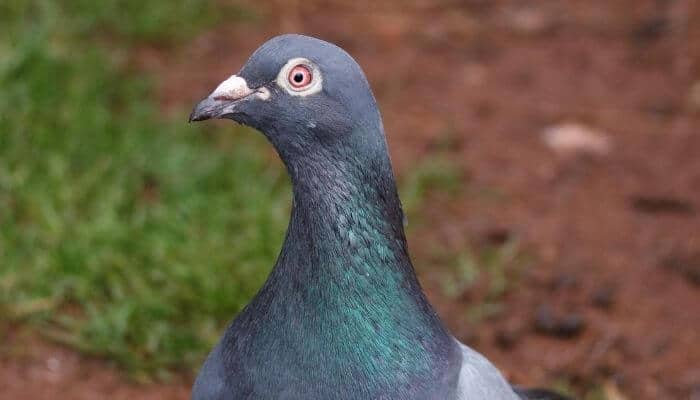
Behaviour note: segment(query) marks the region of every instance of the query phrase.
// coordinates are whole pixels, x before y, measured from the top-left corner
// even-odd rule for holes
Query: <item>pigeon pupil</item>
[[[293,78],[295,82],[300,83],[303,81],[304,77],[302,73],[301,72],[297,72],[294,76],[294,78]]]

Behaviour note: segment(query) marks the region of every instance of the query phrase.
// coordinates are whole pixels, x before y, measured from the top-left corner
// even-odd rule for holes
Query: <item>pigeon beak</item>
[[[219,117],[222,115],[221,111],[224,105],[223,102],[218,101],[210,97],[206,97],[197,104],[191,113],[189,117],[189,122],[203,121],[206,120]]]
[[[223,118],[234,113],[237,103],[254,95],[259,98],[265,100],[269,97],[269,91],[265,88],[253,89],[249,88],[246,80],[237,75],[233,75],[220,84],[210,95],[199,102],[195,107],[189,117],[189,122]]]

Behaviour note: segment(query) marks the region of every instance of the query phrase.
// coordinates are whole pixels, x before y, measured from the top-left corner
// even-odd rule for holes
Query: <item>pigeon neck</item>
[[[287,245],[305,243],[318,251],[323,251],[327,244],[336,247],[331,251],[336,252],[340,249],[352,251],[375,243],[383,246],[398,259],[404,260],[406,265],[412,271],[406,248],[406,241],[403,226],[403,214],[388,156],[380,156],[361,161],[356,160],[348,161],[343,160],[328,162],[327,156],[311,156],[302,162],[292,165],[293,206]]]
[[[284,340],[308,359],[319,359],[319,365],[326,365],[330,382],[336,374],[343,376],[349,371],[378,390],[382,380],[408,385],[419,384],[425,379],[433,384],[445,385],[455,377],[447,373],[459,357],[455,353],[455,344],[422,292],[407,252],[400,205],[388,156],[361,165],[337,163],[331,165],[312,164],[291,173],[294,187],[294,201],[290,223],[282,250],[274,270],[254,303],[259,305],[272,329],[285,335]],[[369,394],[357,398],[375,398]]]
[[[422,292],[407,252],[401,210],[388,155],[385,149],[379,157],[367,157],[365,162],[330,161],[331,156],[309,153],[286,164],[292,177],[294,197],[291,219],[283,247],[273,270],[261,290],[228,330],[223,342],[227,358],[248,365],[257,365],[259,370],[278,378],[278,384],[286,388],[301,382],[329,392],[318,398],[334,398],[333,393],[358,393],[352,398],[383,398],[382,393],[419,393],[405,398],[434,398],[420,393],[437,390],[443,394],[436,398],[449,398],[446,388],[455,387],[461,354]],[[263,378],[250,376],[261,385],[273,384]],[[300,370],[290,371],[285,368],[291,365],[300,365]]]

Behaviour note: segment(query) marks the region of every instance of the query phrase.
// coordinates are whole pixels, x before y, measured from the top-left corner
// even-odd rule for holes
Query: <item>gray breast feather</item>
[[[504,378],[495,366],[479,353],[460,343],[463,357],[455,400],[481,400],[485,399],[494,400],[520,400],[520,398],[513,390],[511,386]]]

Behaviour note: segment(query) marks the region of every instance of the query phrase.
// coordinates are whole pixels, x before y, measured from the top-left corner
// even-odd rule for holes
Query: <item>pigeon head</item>
[[[275,147],[286,165],[294,165],[301,159],[311,156],[322,156],[325,160],[346,161],[348,157],[375,157],[387,151],[380,117],[375,100],[363,71],[354,59],[342,49],[330,43],[311,37],[289,34],[272,38],[255,51],[239,72],[223,81],[212,93],[196,105],[190,117],[190,121],[226,118],[261,131]]]

